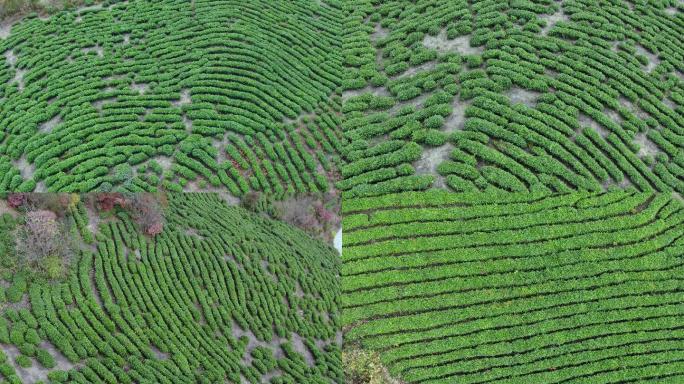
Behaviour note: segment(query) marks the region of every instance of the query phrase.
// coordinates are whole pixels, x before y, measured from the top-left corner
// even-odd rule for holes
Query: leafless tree
[[[17,248],[20,254],[24,256],[27,262],[34,264],[49,256],[68,258],[71,252],[71,244],[70,235],[63,224],[58,220],[57,216],[54,212],[47,210],[36,210],[27,212],[24,225],[19,228],[17,240]]]

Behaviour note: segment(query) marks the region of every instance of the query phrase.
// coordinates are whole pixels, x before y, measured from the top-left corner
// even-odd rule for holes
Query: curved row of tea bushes
[[[675,2],[661,1],[634,4],[626,1],[574,0],[559,2],[540,0],[505,3],[496,0],[456,1],[431,0],[418,3],[402,1],[352,0],[345,5],[343,48],[345,53],[344,93],[342,130],[349,143],[342,152],[347,164],[341,169],[347,179],[338,186],[350,197],[441,187],[461,191],[598,191],[631,185],[642,191],[684,191],[684,47],[676,42],[684,32],[683,7]],[[393,153],[393,161],[387,161],[386,141],[420,145],[411,156]],[[430,176],[434,179],[423,184],[414,178]]]
[[[230,207],[216,194],[169,194],[164,231],[153,238],[144,236],[123,211],[109,218],[102,217],[92,246],[85,243],[65,281],[49,284],[32,281],[22,290],[28,294],[28,309],[6,310],[0,322],[1,343],[16,345],[22,353],[21,359],[52,369],[51,353],[36,347],[50,342],[74,367],[67,371],[51,369],[47,378],[53,383],[189,383],[240,382],[281,384],[343,382],[338,338],[339,320],[339,258],[333,248],[280,222],[269,220],[236,207]],[[88,231],[88,218],[82,204],[69,212],[80,232]],[[22,382],[2,367],[1,375],[12,382]]]
[[[10,36],[0,42],[0,50],[8,57],[0,67],[0,89],[0,190],[23,191],[84,191],[116,189],[130,191],[188,191],[220,189],[239,197],[250,191],[262,191],[281,198],[287,195],[328,190],[338,168],[338,154],[345,142],[338,130],[341,106],[333,96],[341,83],[342,70],[339,38],[341,9],[336,0],[297,3],[262,1],[254,2],[203,0],[126,1],[108,0],[102,7],[85,11],[63,11],[45,20],[33,16],[12,26]]]

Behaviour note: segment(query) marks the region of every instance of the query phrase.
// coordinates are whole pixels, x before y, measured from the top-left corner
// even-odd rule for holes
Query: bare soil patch
[[[98,45],[94,45],[96,46],[86,47],[81,49],[81,51],[85,54],[87,54],[91,52],[96,52],[99,57],[103,57],[104,55],[104,53],[103,48]]]
[[[302,337],[295,332],[291,332],[292,339],[292,343],[295,351],[296,351],[302,356],[309,367],[313,367],[315,364],[315,360],[313,355],[304,342]]]
[[[345,101],[354,96],[358,96],[367,93],[371,93],[375,96],[391,96],[388,90],[384,87],[378,87],[368,86],[361,89],[349,90],[343,91],[342,96],[342,100]]]
[[[7,61],[11,68],[15,71],[15,75],[12,81],[14,83],[15,81],[18,85],[18,88],[21,92],[24,88],[24,84],[23,77],[27,70],[16,68],[17,56],[15,55],[13,50],[8,50],[5,54],[6,61]]]
[[[544,15],[539,18],[543,20],[547,23],[542,29],[541,33],[546,36],[553,27],[554,25],[560,21],[569,21],[569,17],[563,13],[562,9],[559,9],[556,13],[549,15]]]
[[[172,102],[172,105],[179,107],[182,105],[189,104],[191,103],[190,92],[188,89],[182,89],[180,93],[180,99]]]
[[[668,7],[664,9],[664,11],[665,13],[671,16],[673,16],[677,15],[678,11],[679,10],[675,7]]]
[[[445,187],[446,185],[442,176],[437,173],[437,169],[438,165],[448,158],[454,147],[451,143],[447,143],[441,146],[429,148],[424,148],[420,159],[414,162],[415,173],[418,175],[433,175],[437,177],[434,184],[435,187]]]
[[[152,345],[150,347],[152,351],[155,355],[156,359],[160,360],[164,360],[169,358],[169,354],[161,351],[156,347],[157,346]]]
[[[521,103],[533,109],[536,105],[536,100],[539,95],[539,92],[532,91],[517,87],[512,87],[507,93],[512,103]]]
[[[38,131],[44,133],[48,133],[52,131],[56,126],[62,122],[61,116],[57,115],[56,116],[40,125]]]
[[[446,119],[444,126],[445,127],[444,131],[451,132],[464,129],[463,128],[466,120],[465,113],[466,108],[472,103],[470,101],[466,101],[460,100],[457,97],[453,104],[453,111],[451,115]]]
[[[27,159],[23,156],[18,160],[13,162],[14,166],[19,170],[21,175],[24,180],[32,179],[35,171],[35,166],[27,161]]]
[[[412,76],[416,74],[431,70],[435,68],[436,64],[433,60],[419,65],[408,68],[407,70],[399,74],[391,77],[401,79]]]
[[[0,21],[0,39],[4,39],[8,38],[11,32],[12,25],[22,18],[18,15],[14,15],[4,19]]]
[[[145,83],[137,83],[133,82],[131,85],[131,88],[138,91],[139,93],[143,94],[147,92],[149,88],[149,85]]]
[[[609,132],[602,126],[592,118],[580,112],[578,118],[580,125],[584,126],[588,126],[594,129],[600,136],[604,138],[608,136]]]
[[[661,151],[657,145],[647,138],[646,134],[642,133],[636,133],[634,140],[640,147],[638,154],[638,156],[642,157],[647,156],[654,156],[656,155]]]
[[[172,160],[170,157],[164,156],[159,156],[154,158],[154,159],[161,167],[164,171],[168,170],[171,168],[172,164]]]
[[[468,35],[460,36],[453,39],[448,39],[446,29],[442,29],[437,36],[433,36],[427,35],[424,37],[423,44],[426,48],[434,49],[441,53],[458,52],[465,55],[480,54],[483,52],[483,47],[474,47],[470,45],[470,39]]]
[[[10,214],[10,215],[15,218],[19,216],[18,212],[14,209],[10,207],[5,199],[0,199],[0,215],[2,215],[6,213]]]
[[[389,30],[381,26],[378,22],[375,26],[374,32],[371,34],[370,39],[374,42],[380,39],[382,39],[388,36],[389,34]]]
[[[645,119],[649,117],[648,113],[645,112],[628,99],[622,96],[618,98],[619,103],[624,107],[630,110],[638,117],[642,119]]]
[[[660,59],[654,54],[647,50],[642,46],[638,44],[636,46],[636,50],[637,54],[645,56],[648,58],[648,62],[646,65],[646,72],[649,73],[659,64],[660,64]]]
[[[101,113],[103,108],[104,104],[109,103],[115,102],[117,99],[116,97],[109,97],[92,102],[93,107]]]
[[[250,365],[252,360],[251,353],[256,347],[262,347],[271,349],[275,358],[278,359],[285,357],[284,351],[279,346],[288,340],[275,336],[270,343],[259,340],[251,330],[244,330],[235,322],[233,322],[231,332],[232,336],[238,339],[244,336],[247,338],[248,342],[246,348],[246,352],[242,362]]]
[[[184,114],[182,118],[182,120],[186,128],[186,131],[190,133],[192,132],[193,124],[191,120]]]

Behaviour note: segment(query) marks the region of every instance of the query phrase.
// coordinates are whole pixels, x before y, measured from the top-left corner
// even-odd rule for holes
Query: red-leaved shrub
[[[27,200],[27,197],[25,193],[10,193],[7,198],[7,202],[9,206],[16,209],[17,208],[25,204]]]
[[[130,214],[132,218],[146,235],[154,236],[162,232],[164,225],[164,221],[163,210],[158,199],[153,194],[145,193],[136,193],[127,198],[123,204],[123,206]]]
[[[116,206],[123,206],[125,203],[125,199],[121,193],[112,193],[106,192],[108,193],[98,193],[96,196],[96,200],[98,208],[104,211],[108,211],[112,210]]]
[[[276,204],[279,212],[280,219],[285,222],[298,227],[309,233],[322,238],[327,241],[330,241],[334,235],[333,230],[339,226],[340,218],[336,212],[339,211],[339,200],[336,195],[331,192],[322,196],[305,196],[292,198]]]

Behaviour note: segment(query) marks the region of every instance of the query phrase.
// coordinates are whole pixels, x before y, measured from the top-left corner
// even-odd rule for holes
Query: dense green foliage
[[[8,213],[3,213],[0,217],[0,268],[7,269],[11,269],[16,265],[15,250],[15,240],[14,236],[10,234],[15,228],[16,224],[14,218]]]
[[[346,1],[343,42],[345,73],[342,129],[350,144],[342,151],[347,163],[341,170],[345,180],[338,186],[350,197],[424,189],[434,185],[464,192],[477,190],[534,191],[605,190],[611,187],[632,185],[641,191],[684,191],[684,44],[684,5],[676,1],[567,0],[558,3],[550,0],[503,1],[495,0],[429,0],[416,2],[403,0],[352,0]],[[430,163],[435,150],[440,149],[436,165]]]
[[[347,330],[345,342],[379,352],[382,363],[408,383],[613,383],[680,382],[684,380],[682,319],[684,315],[684,210],[681,201],[668,195],[629,191],[595,193],[585,192],[548,196],[537,193],[470,194],[432,190],[350,200],[343,203],[344,246],[342,276],[342,324]]]
[[[12,26],[11,33],[0,45],[7,59],[0,61],[0,191],[83,191],[102,190],[155,191],[161,188],[171,191],[227,190],[236,197],[254,189],[280,197],[290,194],[325,191],[336,177],[342,140],[338,131],[340,103],[333,95],[341,83],[340,10],[338,1],[305,1],[163,0],[107,0],[101,6],[77,12],[64,11],[44,20],[33,15]]]
[[[67,371],[53,369],[48,376],[50,382],[93,383],[263,383],[343,383],[338,336],[339,257],[331,247],[287,225],[229,206],[216,194],[187,193],[169,195],[164,231],[154,237],[144,236],[124,211],[101,219],[92,245],[84,244],[65,281],[49,284],[16,275],[3,301],[16,302],[27,299],[28,307],[19,309],[6,308],[0,318],[0,343],[15,345],[22,354],[15,360],[16,366],[37,365],[52,369],[56,357],[43,347],[46,342],[52,345],[75,367]],[[89,217],[82,202],[70,211],[76,233],[90,233]],[[0,373],[8,382],[21,383],[11,362],[0,363]]]

